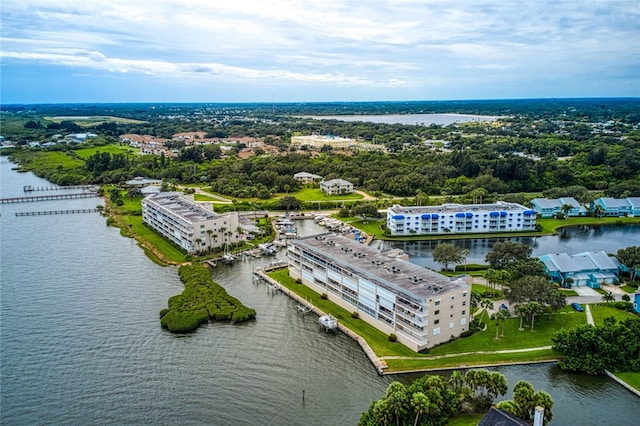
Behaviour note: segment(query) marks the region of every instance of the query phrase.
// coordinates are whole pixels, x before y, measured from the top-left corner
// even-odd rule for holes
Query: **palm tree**
[[[561,211],[563,212],[565,219],[568,219],[568,214],[573,208],[573,206],[569,204],[563,204],[560,208]]]
[[[601,217],[603,214],[605,210],[604,209],[601,205],[597,204],[594,208],[594,212],[596,216],[597,217]]]
[[[419,417],[423,414],[428,413],[430,404],[430,402],[426,395],[422,392],[417,392],[412,395],[411,400],[411,405],[416,415],[414,422],[414,426],[418,424]]]
[[[497,277],[497,271],[491,268],[490,268],[485,271],[484,276],[489,288],[492,289]]]
[[[615,301],[615,297],[613,296],[612,292],[608,292],[607,294],[603,295],[601,299],[608,304]]]
[[[484,316],[488,309],[493,309],[494,306],[492,301],[490,299],[486,298],[480,301],[480,307],[484,309],[484,310],[481,316],[481,321],[483,321]]]
[[[464,378],[461,372],[457,370],[455,370],[451,375],[450,379],[449,380],[449,384],[454,391],[454,392],[459,393],[460,388],[463,386],[464,382]]]
[[[497,272],[497,280],[500,285],[501,285],[501,291],[504,291],[504,286],[509,283],[511,278],[511,274],[509,271],[505,270],[500,270],[498,271]]]
[[[519,330],[522,331],[523,329],[523,321],[524,317],[528,315],[528,309],[527,305],[519,305],[515,307],[515,310],[517,314],[520,318],[520,323]]]
[[[206,232],[208,236],[208,245],[210,249],[211,247],[211,237],[213,233],[213,230],[208,228]]]
[[[535,301],[532,301],[527,304],[529,307],[529,314],[531,317],[531,331],[533,331],[534,327],[535,320],[535,316],[543,313],[543,307],[540,303]]]
[[[405,385],[394,380],[389,386],[386,393],[386,400],[391,414],[395,416],[397,426],[401,426],[400,418],[406,414],[406,411],[408,399],[407,391]]]
[[[470,252],[471,251],[467,249],[463,249],[461,252],[462,257],[463,257],[464,265],[465,273],[467,269],[467,256],[468,256]]]

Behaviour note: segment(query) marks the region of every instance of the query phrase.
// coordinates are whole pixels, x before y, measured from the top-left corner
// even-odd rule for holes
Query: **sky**
[[[599,97],[640,97],[640,0],[510,0],[482,1],[458,0],[109,0],[1,0],[0,5],[0,104],[104,102],[309,102]]]

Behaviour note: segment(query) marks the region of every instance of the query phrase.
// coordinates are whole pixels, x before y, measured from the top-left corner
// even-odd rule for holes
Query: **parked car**
[[[508,311],[509,309],[507,305],[503,303],[503,304],[500,305],[500,309],[503,309]]]
[[[583,312],[584,310],[582,306],[578,303],[574,303],[576,302],[572,303],[571,302],[571,307],[578,312]]]

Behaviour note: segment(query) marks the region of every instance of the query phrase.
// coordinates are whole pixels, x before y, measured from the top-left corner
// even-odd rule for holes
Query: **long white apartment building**
[[[537,222],[536,211],[525,207],[519,204],[499,201],[492,204],[472,204],[468,205],[454,204],[445,204],[438,206],[410,206],[406,207],[395,205],[387,210],[387,226],[391,234],[395,236],[468,233],[510,232],[535,230]]]
[[[371,248],[339,234],[325,233],[292,240],[288,246],[289,275],[320,294],[325,293],[329,300],[351,312],[358,312],[360,318],[387,334],[395,333],[399,342],[417,352],[445,342],[469,329],[470,313],[471,277],[465,276],[450,278],[404,260],[391,252],[385,253]]]
[[[142,216],[145,223],[188,252],[192,253],[213,248],[223,247],[227,244],[235,243],[244,238],[244,234],[237,231],[240,226],[238,212],[232,212],[220,214],[214,212],[210,203],[207,205],[194,202],[193,195],[186,195],[180,192],[162,192],[145,197],[142,201]]]

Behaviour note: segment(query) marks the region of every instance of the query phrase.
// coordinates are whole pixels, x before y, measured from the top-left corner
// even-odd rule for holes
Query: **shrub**
[[[628,302],[630,301],[630,296],[628,294],[625,294],[622,296],[622,300]]]
[[[395,333],[391,333],[388,338],[390,342],[397,342],[397,337]]]
[[[359,313],[357,311],[353,311],[351,314],[351,318],[356,319],[360,318],[359,317]]]
[[[320,296],[321,299],[326,300],[328,297],[327,293],[322,293]]]

